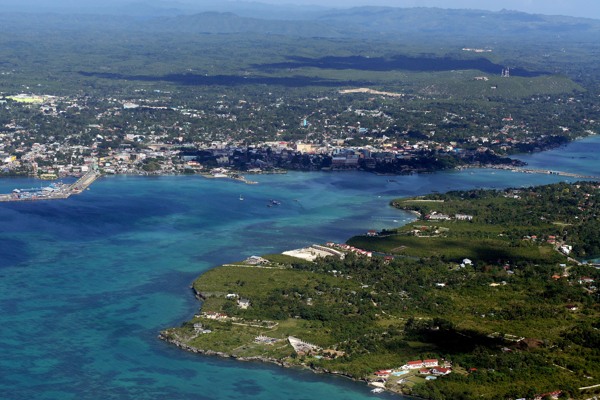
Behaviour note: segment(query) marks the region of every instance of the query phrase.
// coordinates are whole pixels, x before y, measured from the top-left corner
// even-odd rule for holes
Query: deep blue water
[[[364,173],[298,173],[256,177],[257,186],[224,180],[209,180],[198,177],[111,177],[99,179],[90,190],[66,200],[28,203],[0,203],[0,399],[330,399],[364,399],[374,397],[364,384],[256,363],[244,363],[186,353],[156,339],[159,330],[182,323],[199,308],[188,287],[196,275],[216,265],[255,254],[278,252],[316,242],[341,241],[366,230],[397,226],[410,220],[411,216],[387,206],[394,197],[463,188],[521,186],[555,182],[564,179],[556,176],[518,174],[505,171],[471,170],[457,172],[391,177],[381,177]],[[534,165],[573,170],[584,168],[586,173],[600,175],[600,138],[591,138],[556,151],[555,155],[540,154],[524,157]],[[0,179],[0,193],[40,183],[26,179]],[[270,198],[283,203],[277,207],[266,207]]]

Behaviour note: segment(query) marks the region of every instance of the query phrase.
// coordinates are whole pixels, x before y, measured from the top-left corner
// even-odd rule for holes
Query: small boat
[[[240,193],[239,200],[241,201],[245,200],[244,199],[242,195]]]
[[[381,393],[385,391],[383,388],[380,388],[379,387],[372,389],[371,392],[374,393]]]

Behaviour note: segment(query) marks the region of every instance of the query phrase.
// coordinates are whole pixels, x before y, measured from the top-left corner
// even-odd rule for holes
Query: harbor
[[[95,170],[91,170],[82,176],[75,182],[71,184],[57,183],[52,183],[45,187],[36,188],[14,189],[10,194],[0,194],[0,202],[31,201],[65,199],[75,194],[80,194],[85,190],[97,179],[102,175]]]

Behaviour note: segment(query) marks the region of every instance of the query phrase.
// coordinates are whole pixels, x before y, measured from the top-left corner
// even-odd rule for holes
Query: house
[[[229,317],[225,314],[211,311],[207,312],[202,313],[202,316],[208,319],[219,320],[223,320],[228,318]]]
[[[195,335],[204,334],[208,334],[212,332],[213,331],[209,329],[205,329],[201,323],[196,323],[193,325],[194,331],[197,334]]]
[[[425,219],[430,220],[448,220],[452,219],[448,215],[434,211],[427,215],[426,214]]]
[[[467,266],[472,266],[473,264],[472,260],[465,258],[460,265],[461,268],[465,268]]]
[[[562,245],[559,249],[562,253],[568,256],[571,252],[573,248],[571,245]]]
[[[439,365],[437,359],[425,359],[427,360],[423,360],[423,365],[428,368],[435,367],[436,367]]]
[[[471,221],[473,220],[473,216],[472,215],[460,214],[455,214],[455,219],[461,221]]]
[[[375,371],[375,375],[382,378],[388,378],[391,372],[391,370],[381,370],[376,372]]]
[[[250,305],[250,300],[248,299],[244,299],[240,298],[237,302],[239,308],[243,309],[247,309]]]
[[[402,369],[407,370],[420,369],[424,367],[423,361],[421,360],[416,360],[414,361],[410,361],[406,363],[406,364],[402,366]]]
[[[253,265],[260,265],[269,264],[269,261],[261,257],[257,256],[249,256],[245,261],[246,264]]]
[[[442,367],[438,367],[431,369],[431,373],[434,375],[447,375],[451,373],[451,369]]]

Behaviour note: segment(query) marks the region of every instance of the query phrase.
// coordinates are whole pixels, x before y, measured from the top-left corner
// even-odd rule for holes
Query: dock
[[[101,176],[101,174],[95,170],[91,170],[82,176],[74,183],[68,188],[69,194],[79,194],[83,191],[87,189],[93,182]]]
[[[102,175],[95,170],[91,170],[79,178],[77,181],[70,185],[62,184],[53,184],[49,186],[41,188],[21,189],[15,189],[11,194],[0,194],[0,202],[30,201],[49,200],[65,199],[75,194],[80,194],[85,190],[97,179]]]
[[[530,169],[521,167],[507,166],[500,165],[498,166],[493,166],[490,168],[496,169],[509,170],[515,172],[525,173],[532,174],[541,174],[562,176],[572,178],[586,180],[593,180],[600,181],[600,176],[586,175],[568,172],[552,170],[536,169]]]

